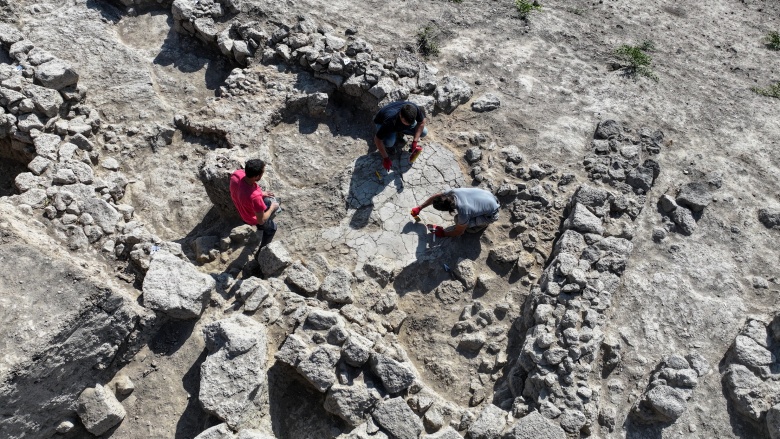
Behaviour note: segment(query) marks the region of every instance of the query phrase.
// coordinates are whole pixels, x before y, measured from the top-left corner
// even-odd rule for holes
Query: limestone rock
[[[264,276],[271,276],[280,272],[292,264],[293,261],[283,244],[278,241],[274,241],[262,248],[257,257],[257,261]]]
[[[320,289],[323,299],[333,303],[352,303],[353,299],[351,286],[352,276],[348,271],[342,268],[337,268],[332,270],[323,281]]]
[[[406,403],[402,397],[397,397],[381,402],[377,408],[373,411],[372,415],[379,425],[383,427],[393,438],[400,439],[418,439],[423,429],[422,422]]]
[[[394,262],[387,258],[378,255],[374,255],[364,264],[363,269],[366,273],[379,283],[380,286],[384,287],[394,280],[395,277]]]
[[[780,210],[764,208],[759,209],[758,216],[759,221],[767,228],[780,228]]]
[[[471,259],[459,258],[457,263],[453,269],[453,275],[463,283],[464,287],[468,290],[473,289],[476,283],[477,275],[474,263]]]
[[[440,109],[447,114],[451,113],[460,105],[467,102],[472,96],[473,92],[466,82],[459,78],[450,76],[445,76],[434,92],[434,96],[436,100],[436,107]]]
[[[234,430],[262,414],[256,403],[263,395],[266,376],[265,368],[267,353],[267,338],[265,326],[246,316],[239,314],[208,324],[202,329],[209,355],[201,366],[201,378],[198,398],[204,410],[224,421]]]
[[[535,411],[517,421],[509,432],[505,435],[505,439],[566,439],[567,435],[561,427],[545,418],[541,413]]]
[[[356,426],[365,421],[370,415],[371,411],[381,399],[377,391],[369,388],[362,382],[356,382],[352,385],[343,385],[336,383],[329,389],[325,400],[324,407],[327,411],[339,417],[347,422],[350,426]]]
[[[286,282],[296,288],[306,296],[315,296],[320,287],[320,283],[316,276],[307,268],[300,263],[296,262],[291,265],[286,271]]]
[[[422,435],[422,439],[462,439],[462,436],[455,429],[450,426],[448,426],[440,430],[435,433],[429,434]]]
[[[335,367],[340,357],[340,351],[338,347],[329,345],[320,345],[307,357],[301,360],[296,368],[300,374],[304,376],[318,391],[323,393],[327,391],[336,381]]]
[[[416,377],[413,369],[405,363],[401,363],[384,354],[375,353],[371,357],[370,363],[372,372],[377,375],[380,379],[387,392],[393,394],[398,393],[407,388],[413,383]]]
[[[693,216],[691,211],[687,208],[680,205],[678,208],[671,212],[671,217],[680,232],[684,235],[691,235],[694,231],[696,227],[696,222]]]
[[[496,95],[488,93],[475,100],[472,104],[472,110],[476,112],[483,112],[492,111],[500,107],[500,99]]]
[[[77,84],[79,76],[71,66],[63,61],[58,59],[54,59],[37,66],[35,73],[35,79],[45,87],[56,90],[60,90],[68,86]]]
[[[602,224],[602,220],[588,210],[589,209],[580,203],[575,204],[570,214],[564,223],[564,227],[582,233],[595,233],[600,235],[604,233],[604,228]]]
[[[186,262],[166,251],[160,250],[152,256],[150,265],[143,282],[143,301],[145,306],[165,313],[176,319],[190,319],[199,317],[209,299],[210,295],[216,284],[213,278],[200,272],[190,263]]]
[[[694,212],[699,212],[701,211],[712,202],[713,195],[710,191],[707,183],[697,182],[683,185],[678,194],[676,200],[677,204],[688,208]]]
[[[476,420],[469,426],[468,431],[469,437],[473,439],[497,439],[506,426],[506,412],[493,404],[488,404],[480,413]]]
[[[193,439],[235,439],[235,435],[230,429],[226,423],[222,423],[207,429],[202,432],[197,436]]]
[[[112,392],[99,384],[92,388],[88,388],[83,391],[78,399],[77,412],[82,422],[87,430],[94,435],[99,436],[106,432],[121,422],[124,418],[126,414],[124,407],[116,398]]]
[[[368,361],[372,352],[373,342],[366,338],[357,334],[351,334],[342,347],[342,356],[347,363],[348,364],[356,367],[360,367]]]
[[[594,134],[594,139],[609,139],[617,136],[621,134],[622,130],[619,123],[617,121],[608,119],[603,121],[599,123]]]
[[[275,355],[276,359],[285,363],[291,366],[296,367],[300,362],[302,360],[309,355],[307,343],[297,334],[290,334],[287,338],[282,346]]]

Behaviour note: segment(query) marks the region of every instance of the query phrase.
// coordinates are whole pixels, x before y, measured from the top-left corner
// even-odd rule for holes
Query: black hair
[[[432,201],[432,205],[436,210],[443,211],[453,212],[456,208],[456,202],[454,196],[450,194],[442,194],[435,197]]]
[[[401,107],[400,114],[404,120],[411,123],[415,122],[418,114],[418,110],[417,107],[411,104],[406,104]]]
[[[259,176],[261,177],[264,173],[266,164],[263,160],[257,159],[252,159],[247,161],[245,167],[244,166],[245,172],[247,177],[252,178]]]

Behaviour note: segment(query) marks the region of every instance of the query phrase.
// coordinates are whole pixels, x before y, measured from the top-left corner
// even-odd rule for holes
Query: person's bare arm
[[[383,142],[379,137],[375,135],[374,138],[374,142],[377,149],[383,159],[388,157],[388,155],[385,149]]]
[[[465,231],[467,227],[466,223],[462,225],[458,224],[451,228],[448,228],[444,230],[444,236],[449,237],[454,237],[461,236]]]
[[[414,137],[414,142],[418,142],[422,133],[423,130],[426,124],[426,119],[424,119],[417,125]]]
[[[421,208],[419,209],[421,210],[426,207],[432,204],[433,200],[438,197],[442,195],[442,193],[437,193],[428,198],[427,200],[417,207]]]
[[[256,211],[256,216],[258,221],[258,225],[263,225],[278,208],[279,204],[277,202],[273,202],[268,209],[261,213]]]

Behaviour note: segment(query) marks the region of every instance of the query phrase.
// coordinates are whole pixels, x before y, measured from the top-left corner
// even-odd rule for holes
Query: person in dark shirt
[[[383,166],[388,172],[392,165],[388,150],[393,150],[399,136],[412,135],[413,139],[410,149],[410,162],[414,161],[423,149],[418,144],[419,140],[427,135],[425,111],[412,102],[402,101],[388,104],[377,113],[373,120],[376,126],[376,133],[374,137],[374,142],[383,160]]]

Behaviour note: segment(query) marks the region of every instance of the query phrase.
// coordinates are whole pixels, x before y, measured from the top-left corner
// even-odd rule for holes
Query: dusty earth
[[[232,147],[247,157],[261,156],[271,165],[262,185],[283,199],[277,237],[296,260],[309,261],[316,255],[363,278],[362,265],[376,255],[392,260],[397,274],[389,288],[406,317],[395,332],[422,381],[456,406],[476,410],[491,402],[512,414],[506,379],[522,343],[521,320],[526,300],[551,257],[552,242],[560,233],[568,200],[580,184],[590,183],[584,164],[599,121],[617,119],[630,137],[645,128],[664,132],[663,150],[654,157],[662,169],[633,225],[633,249],[601,330],[622,342],[622,361],[601,383],[601,399],[617,408],[615,431],[595,425],[581,435],[610,438],[761,438],[770,433],[735,413],[722,382],[724,358],[749,315],[770,319],[780,304],[780,231],[759,223],[758,209],[780,209],[780,101],[750,91],[780,81],[780,53],[769,50],[761,41],[768,32],[780,30],[780,3],[758,0],[697,2],[605,0],[597,2],[546,1],[526,19],[520,19],[512,1],[255,1],[243,18],[294,23],[299,14],[310,14],[341,36],[354,32],[388,60],[417,45],[417,34],[428,25],[439,29],[439,54],[423,59],[442,76],[459,76],[474,90],[473,101],[489,92],[501,98],[498,110],[475,113],[468,102],[449,114],[439,110],[430,115],[424,155],[410,167],[402,153],[393,172],[374,175],[381,164],[372,144],[371,113],[344,96],[331,98],[323,116],[294,111],[270,122],[263,110],[276,105],[272,85],[253,94],[227,96],[220,90],[237,64],[210,45],[176,31],[170,7],[154,3],[128,8],[110,0],[0,1],[0,18],[38,46],[73,65],[89,106],[97,110],[103,123],[95,141],[104,157],[116,158],[129,182],[122,202],[135,207],[134,219],[162,240],[179,243],[198,269],[219,279],[252,275],[251,249],[233,245],[211,261],[199,262],[190,242],[199,236],[227,236],[239,222],[219,216],[198,175],[206,155]],[[1,259],[24,259],[0,265],[0,301],[28,311],[3,319],[1,376],[5,382],[33,367],[36,339],[30,332],[59,313],[77,312],[79,302],[104,287],[140,303],[140,283],[124,261],[99,248],[72,251],[39,209],[17,208],[15,177],[26,170],[26,161],[13,154],[0,158]],[[233,296],[219,288],[198,320],[161,322],[138,350],[85,379],[74,365],[71,384],[49,389],[75,399],[83,388],[126,375],[136,389],[121,401],[128,415],[102,438],[191,438],[222,421],[204,412],[197,400],[201,364],[207,359],[202,327],[237,312]],[[517,227],[506,198],[499,222],[482,234],[433,241],[407,211],[444,187],[479,185],[495,190],[502,184],[526,184],[533,179],[506,172],[499,152],[512,145],[524,156],[520,166],[552,165],[554,176],[574,175],[570,185],[547,179],[551,204],[541,222]],[[274,355],[294,327],[282,322],[268,326],[268,428],[279,439],[329,438],[350,432],[349,426],[323,408],[324,396]],[[673,423],[637,426],[626,419],[658,363],[670,354],[700,353],[712,367],[696,386],[682,416]],[[712,182],[714,196],[689,236],[670,231],[663,240],[653,240],[653,230],[664,227],[663,213],[656,203],[663,193],[674,195],[680,185],[699,181]],[[487,310],[506,303],[506,315],[490,324],[491,340],[511,361],[485,372],[484,357],[461,350],[456,327],[464,307],[477,300]],[[659,81],[613,69],[613,50],[623,44],[638,44],[653,40],[652,67]],[[491,250],[529,239],[539,240],[528,273],[521,275],[489,258]],[[252,64],[246,71],[303,89],[311,86],[310,76],[276,59]],[[453,299],[440,291],[461,257],[474,261],[482,285]],[[48,291],[72,269],[90,285],[61,293],[72,299],[25,304],[24,296]],[[73,414],[74,429],[54,434],[52,426],[5,437],[92,437]],[[202,134],[173,122],[179,116],[227,127],[225,136]],[[1,409],[0,428],[20,410],[37,410],[18,398]],[[150,146],[148,132],[176,126],[170,145]],[[464,154],[476,146],[483,153],[479,165],[488,176],[481,182]],[[445,224],[451,219],[426,209],[424,221]],[[369,309],[378,296],[356,296],[355,305]],[[30,290],[13,285],[15,272],[40,273],[17,280]],[[18,246],[30,248],[31,255],[20,258]],[[0,62],[12,62],[0,49]]]

